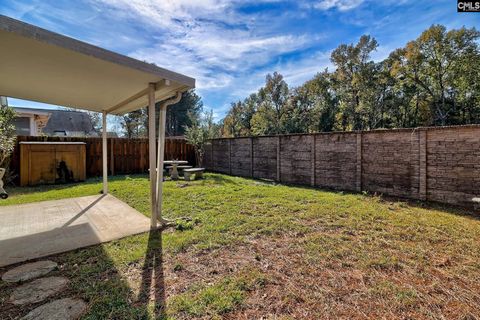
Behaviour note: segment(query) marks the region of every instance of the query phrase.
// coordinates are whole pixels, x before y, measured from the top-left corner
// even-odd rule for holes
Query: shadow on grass
[[[275,185],[281,185],[289,187],[293,187],[311,191],[335,193],[341,195],[361,195],[370,198],[377,198],[384,202],[392,202],[403,203],[411,207],[421,209],[442,211],[446,213],[468,218],[475,220],[480,220],[480,210],[472,208],[463,207],[459,205],[447,204],[431,201],[424,201],[375,193],[376,192],[361,192],[316,186],[312,186],[292,183],[278,182],[273,180],[249,177],[244,177],[238,176],[244,179],[264,184]],[[237,176],[232,176],[212,171],[208,178],[219,184],[239,184],[233,179]]]
[[[23,305],[14,305],[9,300],[11,294],[18,285],[0,281],[0,319],[16,319],[24,316],[35,308],[53,300],[70,297],[83,299],[87,303],[88,308],[82,319],[166,319],[166,302],[164,278],[162,248],[162,230],[151,230],[148,236],[143,266],[137,267],[141,278],[133,278],[137,281],[132,287],[128,281],[129,269],[119,270],[124,264],[114,260],[103,245],[96,245],[46,257],[29,260],[29,262],[48,259],[58,262],[59,268],[51,272],[48,276],[62,276],[68,278],[69,282],[68,288],[40,302]],[[25,263],[24,262],[0,268],[0,274]],[[44,242],[45,235],[28,235],[29,239],[42,236]],[[19,243],[25,243],[24,239],[13,239]],[[52,230],[50,238],[54,238],[56,230]],[[120,243],[111,243],[104,246],[114,246]],[[81,229],[82,234],[90,230]],[[93,240],[95,233],[90,231]],[[141,283],[139,290],[136,284]]]
[[[166,303],[165,286],[163,264],[162,237],[162,229],[150,230],[144,263],[142,269],[142,275],[139,296],[139,302],[141,302],[148,307],[151,300],[153,305],[153,314],[155,319],[162,319],[166,318]]]
[[[203,181],[205,183],[209,183],[221,185],[238,185],[238,182],[234,180],[237,177],[211,172],[209,172],[204,176]]]
[[[102,189],[102,177],[93,177],[86,180],[77,182],[61,184],[47,184],[35,186],[27,186],[23,187],[17,186],[7,186],[8,192],[11,196],[21,194],[41,192],[57,190],[58,191],[68,189],[79,186],[91,186],[99,184],[98,192],[101,193]],[[148,178],[148,175],[144,174],[135,174],[133,175],[128,175],[108,176],[108,182],[123,181],[130,179],[139,178]]]

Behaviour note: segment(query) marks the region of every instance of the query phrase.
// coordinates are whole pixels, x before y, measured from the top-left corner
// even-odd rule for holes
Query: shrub
[[[13,152],[15,146],[16,138],[15,127],[13,123],[15,116],[14,110],[11,107],[5,106],[0,108],[0,167],[7,168],[9,163],[11,153]]]

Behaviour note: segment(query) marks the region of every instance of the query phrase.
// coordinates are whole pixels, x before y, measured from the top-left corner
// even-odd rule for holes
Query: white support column
[[[103,193],[104,195],[108,193],[108,178],[107,157],[107,114],[105,110],[103,111],[102,122],[102,151],[103,177]]]
[[[162,213],[163,191],[163,169],[164,163],[165,141],[165,133],[166,117],[167,105],[162,103],[160,110],[159,121],[158,152],[157,166],[158,170],[156,182],[156,208],[157,206],[156,214],[156,218],[162,222],[161,211]]]
[[[149,148],[149,155],[150,183],[151,217],[151,227],[156,229],[157,225],[157,216],[156,195],[157,197],[156,188],[156,148],[155,139],[156,135],[155,124],[155,84],[151,83],[148,88],[148,126]]]

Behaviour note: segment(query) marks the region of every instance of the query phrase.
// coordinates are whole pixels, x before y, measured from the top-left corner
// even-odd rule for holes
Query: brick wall
[[[306,135],[291,135],[225,139],[214,139],[207,145],[205,159],[206,168],[212,171],[241,176],[275,180],[284,183],[308,185],[341,190],[358,191],[362,190],[407,198],[433,201],[469,207],[475,206],[471,199],[480,197],[480,125],[466,126],[384,130],[358,132],[322,133]]]

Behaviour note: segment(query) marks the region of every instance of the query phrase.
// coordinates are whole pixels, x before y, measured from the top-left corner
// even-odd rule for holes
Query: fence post
[[[277,171],[276,178],[277,176],[277,181],[280,182],[281,180],[281,172],[280,155],[280,149],[281,141],[281,137],[280,134],[277,138]]]
[[[228,146],[229,144],[229,175],[232,175],[232,168],[231,157],[232,159],[231,152],[231,143],[232,139],[228,139],[229,143]]]
[[[250,149],[251,162],[251,166],[250,171],[252,179],[254,176],[254,152],[253,141],[253,137],[250,137],[250,145],[251,151]]]
[[[115,174],[114,165],[114,138],[110,138],[110,161],[111,175],[113,176]]]
[[[215,165],[214,156],[214,142],[217,140],[211,140],[212,144],[211,149],[212,158],[211,156],[212,162],[212,171],[215,172],[215,168],[214,163]]]
[[[362,190],[362,132],[360,131],[361,132],[357,132],[356,137],[356,191],[361,192]]]
[[[315,166],[316,160],[316,136],[317,135],[313,134],[311,136],[311,186],[315,186],[316,180],[316,170]]]
[[[420,199],[424,201],[427,200],[427,137],[428,129],[421,129],[419,137],[419,169],[419,195]]]

